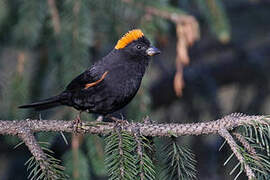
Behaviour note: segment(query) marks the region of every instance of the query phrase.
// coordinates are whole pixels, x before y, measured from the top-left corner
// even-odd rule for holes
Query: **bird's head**
[[[151,46],[150,42],[144,35],[140,29],[134,29],[125,34],[117,43],[115,47],[115,49],[123,52],[127,55],[133,57],[148,57],[160,54],[160,50],[153,46]]]

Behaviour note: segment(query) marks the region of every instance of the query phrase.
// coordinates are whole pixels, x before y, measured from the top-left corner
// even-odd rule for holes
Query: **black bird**
[[[139,88],[146,69],[150,61],[150,57],[160,53],[158,49],[152,46],[149,41],[139,29],[134,29],[125,34],[117,43],[113,50],[108,54],[70,82],[64,91],[58,95],[50,98],[26,105],[19,106],[19,108],[32,108],[39,111],[47,109],[61,105],[65,105],[73,107],[81,112],[85,111],[102,115],[107,115],[116,111],[122,108],[130,102],[136,94]]]

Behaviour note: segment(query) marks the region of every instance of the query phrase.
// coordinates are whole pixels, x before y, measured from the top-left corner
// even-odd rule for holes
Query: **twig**
[[[43,150],[42,150],[40,145],[39,145],[29,127],[25,126],[20,126],[22,127],[16,127],[17,133],[16,133],[19,138],[23,141],[28,148],[31,153],[34,157],[37,162],[38,162],[40,167],[44,174],[53,179],[57,178],[57,176],[54,172],[49,169],[50,164],[46,155]]]
[[[143,161],[143,154],[142,150],[143,152],[142,144],[140,140],[140,138],[138,134],[138,133],[133,134],[135,135],[135,140],[137,144],[137,150],[136,150],[139,157],[139,166],[142,167],[144,162]],[[144,180],[145,179],[144,170],[142,169],[140,173],[139,171],[140,180]]]
[[[241,134],[237,133],[233,133],[233,134],[237,139],[244,147],[258,162],[259,160],[259,158],[256,152],[256,151],[250,144]]]
[[[233,152],[239,161],[240,163],[244,165],[244,168],[249,180],[251,180],[255,178],[255,176],[251,169],[248,165],[249,164],[244,163],[244,158],[240,153],[238,149],[240,149],[236,146],[238,146],[235,141],[231,135],[228,131],[229,130],[224,129],[220,129],[219,132],[220,135],[226,140],[230,147]]]
[[[123,141],[122,137],[123,138],[120,132],[120,130],[117,131],[117,132],[119,139],[118,147],[120,158],[120,173],[121,177],[120,179],[124,178],[124,173],[125,173],[124,169],[123,158]]]
[[[48,164],[46,164],[47,160],[47,158],[45,154],[41,148],[38,144],[35,138],[31,132],[26,128],[22,128],[21,131],[22,129],[21,133],[18,134],[18,137],[23,141],[30,151],[33,156],[35,157],[36,161],[40,162],[40,166],[43,171],[46,171]]]

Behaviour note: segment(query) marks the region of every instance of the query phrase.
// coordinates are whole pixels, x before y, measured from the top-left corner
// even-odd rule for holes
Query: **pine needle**
[[[191,179],[189,180],[196,179],[196,170],[195,166],[196,162],[195,157],[191,150],[186,147],[178,145],[176,139],[177,138],[171,137],[171,139],[169,143],[164,147],[163,151],[166,158],[165,163],[164,161],[165,168],[163,169],[164,179],[168,179],[175,180],[175,179],[182,180]]]

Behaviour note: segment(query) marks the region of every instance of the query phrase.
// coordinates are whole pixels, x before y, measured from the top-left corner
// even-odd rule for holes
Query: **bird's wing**
[[[108,73],[108,71],[105,71],[103,74],[99,73],[92,73],[94,72],[90,70],[86,70],[86,71],[79,75],[74,79],[70,82],[66,88],[66,90],[71,91],[76,90],[87,89],[91,87],[95,86],[101,82],[102,82],[104,78],[105,78]],[[100,74],[102,75],[99,75]]]
[[[87,89],[91,87],[95,86],[104,80],[108,73],[108,71],[107,71],[103,73],[101,77],[102,78],[100,78],[97,80],[93,82],[90,82],[86,84],[85,85],[84,89]]]

